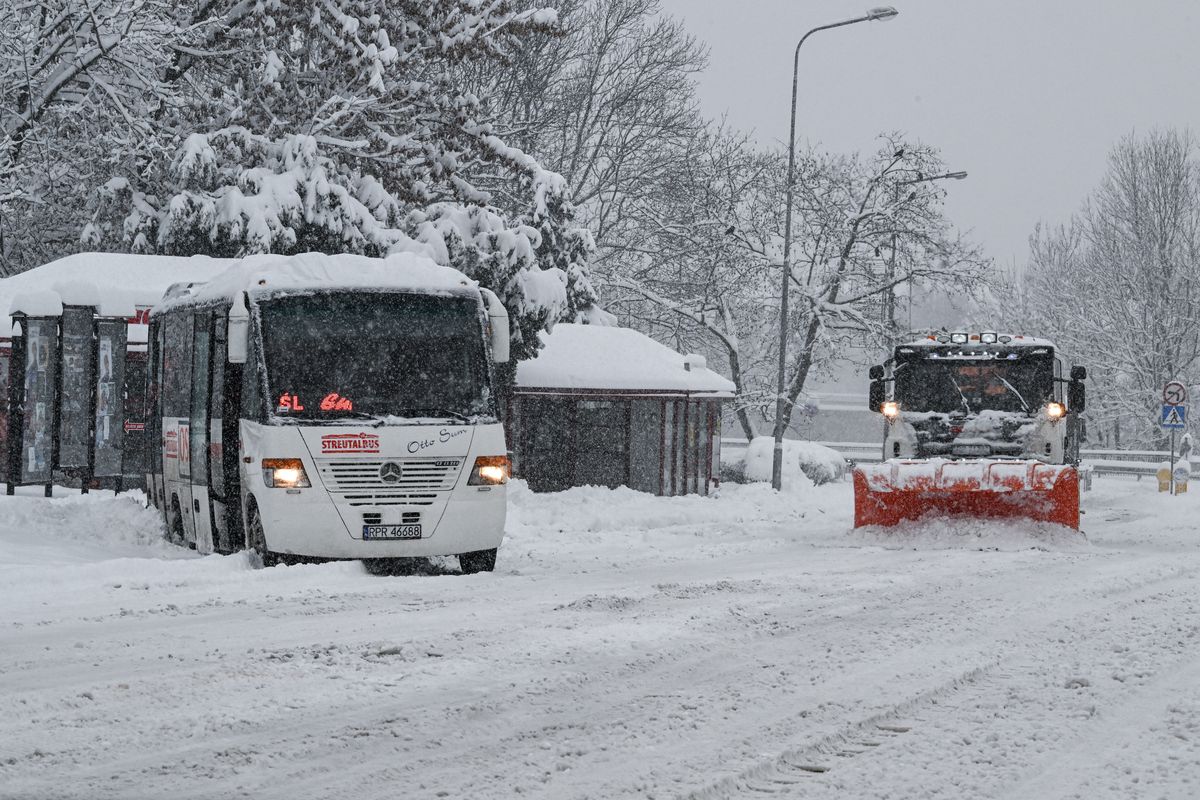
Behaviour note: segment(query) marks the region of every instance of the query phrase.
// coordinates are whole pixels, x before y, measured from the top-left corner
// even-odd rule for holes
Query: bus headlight
[[[262,459],[262,470],[264,482],[268,487],[289,489],[298,488],[309,488],[311,484],[305,470],[301,459],[290,458],[286,459]]]
[[[1051,402],[1046,405],[1045,410],[1046,415],[1051,421],[1062,419],[1065,414],[1065,408],[1062,404],[1055,402]]]
[[[490,485],[498,485],[506,483],[509,477],[509,459],[505,456],[482,456],[477,458],[467,484],[473,486]]]
[[[898,402],[894,401],[886,401],[881,404],[880,411],[887,419],[895,419],[900,414],[900,406]]]

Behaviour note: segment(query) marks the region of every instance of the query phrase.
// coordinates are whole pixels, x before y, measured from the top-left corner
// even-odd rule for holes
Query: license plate
[[[422,537],[422,526],[418,524],[403,524],[399,525],[363,525],[362,539],[418,539]]]
[[[984,444],[981,445],[973,444],[967,445],[957,445],[953,446],[952,451],[954,455],[965,456],[988,456],[991,452],[991,446]]]

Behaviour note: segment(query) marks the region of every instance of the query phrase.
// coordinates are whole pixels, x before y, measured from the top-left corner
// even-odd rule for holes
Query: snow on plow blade
[[[930,459],[926,460],[893,460],[878,464],[860,466],[854,470],[855,528],[870,525],[890,526],[927,516],[959,516],[993,518],[1020,518],[1055,523],[1074,529],[1079,529],[1079,478],[1072,466],[1046,464],[1034,461],[980,459],[959,461]]]

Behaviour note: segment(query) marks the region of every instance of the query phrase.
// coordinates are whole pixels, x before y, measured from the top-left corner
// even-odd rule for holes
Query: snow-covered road
[[[1196,496],[1159,497],[1150,483],[1108,479],[1085,498],[1087,542],[1054,529],[943,524],[890,537],[850,533],[851,495],[847,483],[781,499],[762,486],[728,486],[719,499],[649,497],[631,492],[588,489],[540,497],[513,486],[509,538],[494,575],[371,576],[355,563],[251,570],[243,556],[201,558],[159,542],[155,516],[127,498],[0,499],[0,798],[500,798],[785,797],[808,798],[1192,798],[1200,796],[1200,541]]]

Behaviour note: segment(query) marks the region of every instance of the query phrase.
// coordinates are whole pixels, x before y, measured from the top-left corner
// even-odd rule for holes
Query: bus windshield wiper
[[[471,418],[463,413],[440,407],[417,407],[415,408],[406,408],[397,413],[397,416],[406,417],[449,417],[464,422],[471,422]]]

